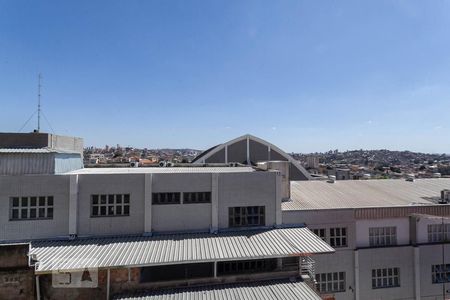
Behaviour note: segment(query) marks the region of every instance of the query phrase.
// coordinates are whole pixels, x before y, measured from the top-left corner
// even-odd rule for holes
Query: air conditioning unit
[[[334,183],[336,180],[336,176],[332,175],[329,175],[328,178],[327,182],[330,183]]]
[[[139,167],[139,162],[131,162],[130,165],[130,167],[134,168],[135,167]]]
[[[165,161],[160,161],[159,163],[159,167],[166,167],[167,162]]]
[[[166,162],[166,167],[173,167],[173,163],[171,162]]]
[[[450,201],[450,191],[449,189],[445,189],[441,191],[441,198],[439,202],[441,204],[448,204]]]

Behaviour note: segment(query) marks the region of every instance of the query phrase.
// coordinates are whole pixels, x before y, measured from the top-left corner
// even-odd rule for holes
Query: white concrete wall
[[[428,243],[428,225],[431,224],[441,224],[444,220],[444,224],[448,224],[450,223],[450,219],[445,217],[442,221],[442,218],[436,217],[437,218],[432,218],[425,216],[418,216],[416,220],[416,233],[417,243],[419,244],[424,243]]]
[[[420,256],[420,285],[421,295],[423,299],[442,299],[443,286],[444,284],[444,290],[449,291],[446,296],[450,298],[450,283],[440,284],[432,284],[432,265],[436,265],[443,264],[443,260],[446,264],[450,264],[450,244],[436,244],[434,245],[425,245],[419,246]],[[444,251],[444,258],[442,255]]]
[[[140,234],[144,232],[144,175],[140,174],[89,174],[85,175],[79,175],[78,188],[79,188],[78,199],[78,235],[84,236],[89,235],[103,235],[126,234]],[[130,194],[130,216],[117,216],[91,217],[91,194]]]
[[[157,205],[152,205],[152,227],[154,232],[173,231],[183,231],[196,230],[209,231],[211,224],[211,203],[206,204],[191,204]]]
[[[335,252],[334,254],[327,254],[315,255],[312,257],[315,262],[315,274],[324,273],[341,272],[345,272],[346,276],[346,288],[345,292],[340,292],[332,294],[335,298],[335,300],[339,300],[354,299],[354,290],[355,286],[354,281],[354,261],[353,250],[344,250]],[[331,295],[327,293],[326,295]]]
[[[228,211],[229,207],[246,206],[265,206],[266,222],[266,226],[274,226],[276,223],[276,199],[277,195],[276,190],[276,172],[254,172],[252,173],[224,173],[219,175],[218,186],[219,197],[218,201],[219,207],[219,228],[227,228],[229,221]]]
[[[69,218],[68,214],[69,184],[69,177],[57,175],[23,175],[21,176],[0,176],[0,240],[22,240],[63,236],[67,236],[69,231],[68,222]],[[18,220],[10,221],[10,197],[19,197],[22,196],[54,196],[54,214],[53,219],[47,220]]]
[[[388,219],[380,219],[358,220],[356,222],[356,246],[357,248],[370,246],[369,239],[369,228],[374,227],[396,227],[397,239],[397,245],[408,245],[410,242],[409,218],[392,218]]]
[[[403,247],[358,249],[359,257],[359,272],[360,294],[360,299],[363,300],[400,299],[414,299],[414,252],[413,247],[407,246]],[[393,268],[396,267],[400,268],[400,286],[397,287],[372,289],[372,269]]]
[[[329,229],[332,228],[345,227],[347,230],[347,247],[343,247],[337,248],[337,250],[350,249],[355,249],[355,223],[352,210],[345,209],[343,210],[313,210],[291,211],[283,211],[282,216],[283,224],[297,224],[304,223],[312,230],[322,228],[326,229],[327,237],[327,242],[329,239]]]

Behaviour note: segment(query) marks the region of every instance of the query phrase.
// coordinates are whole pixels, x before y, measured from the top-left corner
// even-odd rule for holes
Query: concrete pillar
[[[153,174],[150,173],[146,173],[144,179],[144,230],[145,234],[151,234],[152,232],[152,184]]]
[[[225,163],[228,163],[228,145],[225,145],[224,154],[225,152]]]
[[[212,189],[211,194],[211,217],[212,215],[211,224],[211,232],[217,232],[219,224],[219,219],[218,221],[219,215],[218,203],[219,201],[219,193],[218,189],[219,179],[219,174],[217,173],[212,173],[211,176],[211,185]]]
[[[282,258],[278,258],[276,259],[277,261],[277,270],[282,270],[283,266],[283,263]]]
[[[78,211],[78,175],[70,175],[69,178],[69,235],[77,235],[77,231]]]
[[[252,164],[250,163],[251,159],[250,154],[250,141],[248,137],[247,138],[246,140],[247,144],[247,165],[248,165]]]
[[[359,254],[358,250],[355,250],[354,253],[354,264],[355,268],[354,272],[355,280],[354,292],[355,296],[355,300],[359,300],[360,298],[360,294],[359,271]]]
[[[282,223],[282,213],[281,209],[282,203],[282,188],[281,186],[282,182],[281,174],[280,172],[276,172],[275,181],[275,199],[276,203],[275,208],[275,215],[276,225],[281,225]]]
[[[421,285],[420,276],[420,248],[418,247],[414,247],[414,270],[415,290],[415,298],[416,300],[420,300],[421,298],[420,283]]]

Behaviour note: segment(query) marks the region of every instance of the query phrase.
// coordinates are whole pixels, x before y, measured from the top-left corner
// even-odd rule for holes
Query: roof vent
[[[334,183],[336,180],[336,176],[332,175],[329,175],[328,178],[327,182],[330,183]]]
[[[449,189],[445,189],[441,191],[441,198],[439,202],[439,204],[448,204],[450,201],[450,191]]]
[[[406,178],[406,181],[410,182],[414,182],[415,181],[415,177],[414,174],[408,174]]]

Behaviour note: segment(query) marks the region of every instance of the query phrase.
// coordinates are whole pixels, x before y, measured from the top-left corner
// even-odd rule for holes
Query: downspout
[[[110,270],[108,267],[107,272],[107,283],[106,298],[108,300],[110,299]]]
[[[40,286],[39,275],[37,275],[35,276],[36,292],[36,299],[39,300],[41,299],[40,290]]]

